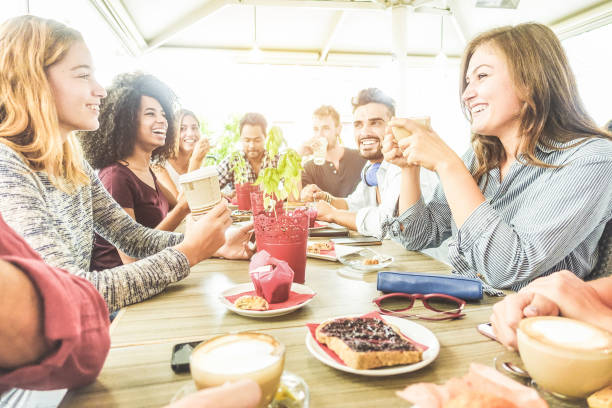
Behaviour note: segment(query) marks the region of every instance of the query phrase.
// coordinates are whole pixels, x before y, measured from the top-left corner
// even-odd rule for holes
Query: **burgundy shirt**
[[[44,334],[47,340],[52,343],[59,342],[59,346],[39,362],[9,371],[0,370],[0,393],[12,388],[44,390],[79,387],[93,382],[102,368],[110,347],[108,308],[103,299],[91,283],[84,279],[48,265],[42,259],[25,241],[8,226],[0,215],[0,259],[13,264],[23,271],[31,280],[41,297],[44,311]]]
[[[309,184],[315,184],[322,190],[331,194],[336,197],[345,198],[353,192],[361,179],[361,172],[367,160],[361,156],[357,150],[345,148],[343,156],[339,159],[339,167],[337,170],[332,162],[327,161],[321,166],[317,165],[311,160],[304,164],[304,170],[302,174],[302,186],[304,187]]]
[[[133,208],[137,222],[149,228],[155,228],[166,216],[169,210],[169,203],[161,192],[155,175],[151,172],[155,185],[155,189],[142,181],[126,166],[119,163],[115,163],[100,170],[99,177],[104,186],[119,205],[124,208]],[[123,264],[116,248],[97,234],[94,240],[94,245],[90,270],[101,270],[113,268]]]

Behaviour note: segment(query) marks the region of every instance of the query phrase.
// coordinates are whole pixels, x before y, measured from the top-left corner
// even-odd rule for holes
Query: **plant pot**
[[[251,192],[258,190],[258,186],[256,186],[251,183],[246,183],[242,184],[235,184],[236,195],[238,208],[240,210],[251,210],[251,200],[250,196]]]
[[[305,282],[306,251],[307,247],[309,217],[304,211],[294,212],[281,212],[282,213],[266,212],[262,212],[258,215],[254,215],[254,221],[257,249],[266,251],[275,258],[286,261],[292,269],[294,273],[294,282],[302,284]]]
[[[251,201],[251,209],[254,216],[263,213],[266,209],[264,206],[264,197],[263,192],[258,189],[255,190],[250,193]],[[283,201],[276,200],[275,208],[273,212],[274,212],[278,215],[280,215],[284,213]]]

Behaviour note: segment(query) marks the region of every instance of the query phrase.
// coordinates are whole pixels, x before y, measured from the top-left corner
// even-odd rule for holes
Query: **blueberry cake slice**
[[[422,352],[416,348],[414,344],[407,340],[400,332],[398,328],[385,322],[378,318],[338,318],[321,323],[316,330],[316,339],[321,343],[325,344],[339,356],[347,366],[357,369],[365,369],[415,363],[422,360]]]

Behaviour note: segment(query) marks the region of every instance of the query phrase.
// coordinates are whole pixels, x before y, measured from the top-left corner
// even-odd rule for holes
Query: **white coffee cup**
[[[180,176],[179,182],[183,190],[193,216],[196,218],[207,213],[212,208],[221,201],[221,196],[218,173],[214,166],[208,166]]]
[[[612,382],[612,333],[581,321],[561,317],[543,316],[521,320],[517,332],[518,348],[525,367],[534,381],[545,390],[565,396],[579,398],[584,398],[591,393],[604,387]]]
[[[266,407],[273,399],[279,386],[284,366],[285,347],[273,337],[267,334],[251,332],[243,332],[218,336],[197,346],[192,353],[190,360],[190,370],[197,389],[201,389],[224,384],[229,381],[235,381],[246,378],[250,378],[259,384],[262,391],[262,398],[257,408]]]

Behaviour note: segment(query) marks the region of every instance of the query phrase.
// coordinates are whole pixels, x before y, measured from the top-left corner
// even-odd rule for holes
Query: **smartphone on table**
[[[190,369],[189,364],[190,356],[194,348],[203,341],[193,341],[195,342],[182,343],[174,345],[172,353],[171,362],[171,367],[174,372],[178,374],[183,373],[189,373]]]
[[[477,328],[480,333],[487,337],[491,339],[499,342],[493,330],[492,325],[490,322],[488,323],[483,323],[478,325]]]

